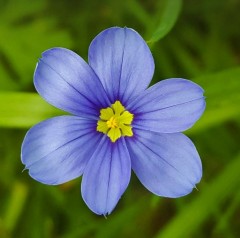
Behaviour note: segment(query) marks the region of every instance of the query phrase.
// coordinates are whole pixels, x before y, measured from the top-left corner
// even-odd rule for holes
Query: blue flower
[[[83,175],[81,186],[82,197],[90,209],[97,214],[110,214],[129,184],[132,169],[145,187],[153,193],[160,196],[175,198],[189,194],[202,177],[202,165],[197,151],[191,140],[180,132],[189,128],[199,119],[205,108],[205,101],[202,88],[193,82],[178,78],[164,80],[148,88],[154,72],[154,63],[152,55],[146,43],[136,31],[126,28],[113,27],[103,31],[90,43],[88,64],[79,56],[70,50],[62,48],[53,48],[44,52],[37,65],[34,76],[34,85],[39,94],[50,104],[71,114],[52,118],[37,124],[28,131],[23,142],[21,157],[23,163],[29,171],[30,176],[41,183],[53,185],[61,184]]]

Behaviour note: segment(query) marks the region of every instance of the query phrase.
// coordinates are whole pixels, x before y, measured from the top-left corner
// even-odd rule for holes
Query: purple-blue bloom
[[[146,43],[136,31],[126,28],[113,27],[103,31],[90,43],[88,64],[77,54],[67,49],[61,48],[53,48],[44,52],[37,65],[34,76],[34,85],[39,94],[50,104],[71,114],[52,118],[37,124],[28,131],[23,142],[21,157],[23,163],[29,171],[30,176],[41,183],[53,185],[61,184],[78,177],[82,175],[81,191],[84,201],[93,212],[106,215],[111,213],[129,184],[132,169],[145,187],[154,194],[161,196],[175,198],[189,194],[202,177],[202,165],[197,151],[191,140],[180,132],[187,130],[199,119],[205,108],[205,101],[202,88],[196,84],[186,79],[175,78],[164,80],[148,88],[154,72],[154,61],[151,53]]]

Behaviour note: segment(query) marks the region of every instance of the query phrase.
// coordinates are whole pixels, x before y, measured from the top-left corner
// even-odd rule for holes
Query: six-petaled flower
[[[61,116],[49,119],[34,126],[27,133],[23,142],[21,158],[23,163],[29,171],[30,176],[43,183],[54,185],[66,182],[82,175],[81,191],[84,200],[90,209],[97,214],[109,214],[114,208],[130,182],[131,168],[145,187],[153,193],[162,196],[175,198],[189,194],[202,177],[202,165],[198,154],[191,140],[180,132],[189,128],[199,119],[205,108],[205,101],[202,88],[190,81],[178,78],[164,80],[148,88],[154,72],[154,63],[152,55],[146,43],[136,31],[126,28],[113,27],[101,32],[92,42],[89,48],[89,64],[72,51],[62,48],[53,48],[44,52],[35,70],[34,79],[35,88],[45,101],[73,115]]]

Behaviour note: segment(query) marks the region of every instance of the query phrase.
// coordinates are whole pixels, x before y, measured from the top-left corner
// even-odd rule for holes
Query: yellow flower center
[[[129,137],[133,136],[132,128],[131,124],[133,119],[133,114],[125,110],[124,106],[122,105],[120,101],[117,101],[109,107],[100,110],[100,118],[97,123],[97,127],[96,130],[105,134],[109,137],[112,142],[114,142],[122,136],[129,136]]]

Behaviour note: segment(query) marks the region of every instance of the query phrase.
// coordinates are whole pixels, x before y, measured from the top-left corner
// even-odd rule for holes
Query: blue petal
[[[183,131],[191,127],[200,117],[205,109],[205,99],[203,95],[203,89],[196,84],[188,80],[182,79],[167,79],[169,80],[164,80],[156,84],[148,89],[128,105],[127,109],[134,114],[134,118],[133,127],[163,133],[174,133]]]
[[[89,63],[100,79],[112,102],[119,99],[125,106],[130,98],[134,97],[147,88],[152,78],[154,71],[154,63],[152,55],[146,43],[140,35],[134,30],[127,28],[112,27],[102,32],[92,41],[89,50]]]
[[[100,142],[101,134],[96,132],[96,122],[92,120],[88,120],[73,116],[63,116],[57,117],[42,122],[31,128],[26,135],[22,145],[22,151],[21,155],[22,163],[25,164],[27,169],[29,169],[29,173],[31,177],[40,182],[47,184],[60,184],[71,180],[82,175],[84,169],[87,163],[94,151],[94,147]]]
[[[91,210],[97,214],[110,214],[116,205],[129,183],[131,172],[131,168],[130,157],[123,137],[113,144],[108,137],[105,137],[93,154],[84,172],[81,186],[82,194],[84,200]]]
[[[69,50],[62,48],[53,48],[42,53],[42,57],[37,65],[34,76],[34,83],[37,91],[43,98],[51,104],[61,109],[73,114],[91,118],[99,115],[99,110],[109,105],[108,99],[100,81],[92,69],[80,56]]]
[[[201,161],[193,143],[184,135],[180,133],[172,134],[166,134],[156,133],[135,129],[134,132],[134,137],[128,138],[126,140],[130,155],[133,169],[139,179],[144,186],[153,193],[165,197],[174,197],[172,198],[183,196],[191,192],[195,185],[200,181],[202,174],[202,168]]]

